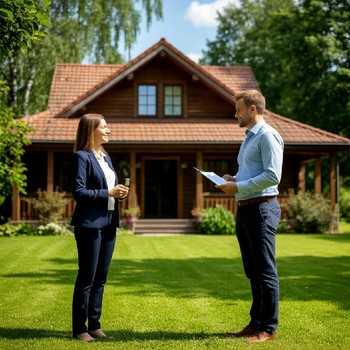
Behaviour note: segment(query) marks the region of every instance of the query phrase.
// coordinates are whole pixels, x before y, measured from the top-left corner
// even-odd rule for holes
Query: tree
[[[350,137],[350,125],[347,120],[350,113],[350,19],[348,15],[350,11],[350,3],[346,0],[305,0],[301,1],[285,0],[240,0],[240,6],[230,5],[223,14],[218,16],[219,24],[216,39],[207,43],[208,50],[204,52],[203,63],[225,65],[250,65],[268,102],[268,108],[276,112],[335,133]]]
[[[146,23],[149,28],[154,15],[157,19],[162,19],[162,0],[142,0],[138,1],[126,0],[52,0],[49,10],[51,25],[47,31],[47,35],[30,53],[20,54],[13,58],[13,63],[6,60],[0,61],[1,70],[5,72],[6,80],[15,92],[7,95],[7,103],[16,107],[19,114],[23,116],[41,111],[46,108],[50,85],[55,65],[59,62],[80,63],[123,63],[123,57],[119,48],[120,42],[124,41],[126,51],[129,52],[136,39],[140,29],[141,15],[144,10],[146,17]]]
[[[47,2],[44,2],[43,7],[39,7],[31,0],[2,0],[0,7],[0,60],[5,60],[10,63],[15,56],[20,52],[24,52],[32,47],[33,43],[39,40],[45,35],[40,28],[49,24],[48,17],[46,13]],[[24,146],[28,145],[29,141],[26,136],[31,129],[26,125],[25,121],[16,119],[14,110],[4,104],[4,99],[0,99],[0,208],[3,213],[3,205],[6,199],[11,195],[13,185],[17,187],[21,193],[25,193],[26,183],[25,167],[21,160],[24,150]],[[4,82],[0,80],[0,95],[11,93],[11,89]]]

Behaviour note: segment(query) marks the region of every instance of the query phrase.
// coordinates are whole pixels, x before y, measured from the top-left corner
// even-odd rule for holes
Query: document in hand
[[[207,178],[213,182],[217,185],[220,185],[226,183],[226,180],[221,177],[215,173],[213,172],[207,172],[202,170],[195,167],[193,167],[193,168]]]

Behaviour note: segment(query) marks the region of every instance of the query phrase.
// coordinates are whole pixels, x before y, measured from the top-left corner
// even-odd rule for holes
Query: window
[[[180,86],[165,86],[164,91],[164,115],[167,116],[181,116],[182,114],[182,87]]]
[[[155,85],[139,85],[138,88],[138,115],[145,116],[156,116],[157,112],[157,90]]]

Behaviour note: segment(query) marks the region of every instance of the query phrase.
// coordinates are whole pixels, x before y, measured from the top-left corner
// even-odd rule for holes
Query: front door
[[[178,173],[177,169],[178,165],[176,160],[145,160],[145,170],[144,174],[145,178],[144,184],[145,184],[144,218],[177,218],[177,209],[178,203],[177,199],[178,191]]]

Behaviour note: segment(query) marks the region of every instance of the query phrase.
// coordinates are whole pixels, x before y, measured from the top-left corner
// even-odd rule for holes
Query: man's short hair
[[[237,101],[241,99],[243,99],[244,103],[247,107],[254,105],[256,106],[257,112],[259,114],[263,114],[265,109],[266,104],[265,103],[265,98],[259,91],[255,90],[247,90],[241,92],[234,96],[234,100]]]

